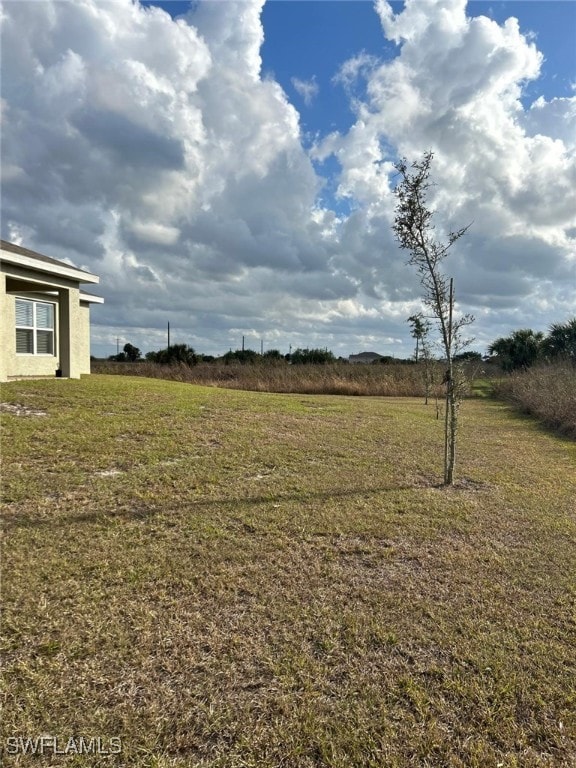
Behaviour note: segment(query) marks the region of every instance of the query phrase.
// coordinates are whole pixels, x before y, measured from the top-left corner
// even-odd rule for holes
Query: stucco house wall
[[[90,374],[90,302],[82,298],[84,294],[80,293],[80,300],[79,326],[78,341],[78,352],[80,375]]]
[[[81,288],[81,283],[99,283],[98,277],[73,266],[2,240],[0,254],[0,382],[17,378],[55,376],[57,371],[64,377],[75,378],[90,372],[90,305],[103,302],[102,298],[84,293]],[[18,298],[38,304],[53,304],[53,348],[50,354],[16,352],[16,303]]]

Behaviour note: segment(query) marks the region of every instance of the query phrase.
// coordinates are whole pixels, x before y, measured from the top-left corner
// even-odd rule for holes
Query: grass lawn
[[[421,400],[251,393],[139,378],[94,376],[78,381],[15,382],[2,387],[2,401],[26,407],[2,414],[4,525],[3,562],[4,764],[23,766],[199,766],[229,768],[382,768],[408,766],[576,766],[576,444],[548,433],[507,406],[483,397],[463,403],[457,488],[442,490],[442,427]],[[121,754],[23,754],[13,739],[45,735],[54,736],[62,752],[69,738],[122,739]]]

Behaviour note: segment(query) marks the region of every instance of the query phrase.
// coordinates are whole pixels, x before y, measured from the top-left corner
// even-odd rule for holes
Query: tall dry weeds
[[[133,375],[250,391],[283,393],[341,395],[358,396],[392,396],[425,397],[426,389],[423,365],[405,364],[373,365],[353,365],[342,363],[319,365],[288,365],[282,362],[275,364],[236,364],[202,363],[192,367],[184,365],[164,366],[149,362],[131,363],[92,362],[92,373]],[[441,384],[444,368],[439,364],[431,394],[441,396],[443,388]]]
[[[534,367],[524,371],[511,373],[494,384],[494,395],[511,402],[524,412],[533,415],[546,424],[566,435],[576,438],[576,368],[568,362]]]

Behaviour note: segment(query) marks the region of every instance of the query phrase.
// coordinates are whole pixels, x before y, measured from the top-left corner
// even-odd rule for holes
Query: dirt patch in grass
[[[17,416],[46,416],[47,412],[30,407],[15,403],[8,403],[2,402],[0,405],[0,413],[6,413]]]
[[[5,419],[3,445],[5,521],[3,551],[4,765],[263,767],[371,768],[414,766],[571,766],[576,762],[576,585],[576,454],[573,442],[546,434],[502,404],[479,398],[463,405],[458,485],[442,489],[442,428],[420,400],[241,393],[161,381],[98,376],[76,382],[15,382],[6,386],[13,401],[51,412],[49,420]],[[42,736],[72,737],[122,738],[121,755],[11,755],[8,739]]]

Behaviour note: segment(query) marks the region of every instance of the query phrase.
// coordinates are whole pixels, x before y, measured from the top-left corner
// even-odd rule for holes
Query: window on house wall
[[[22,299],[16,299],[16,350],[17,354],[54,355],[55,304]]]

